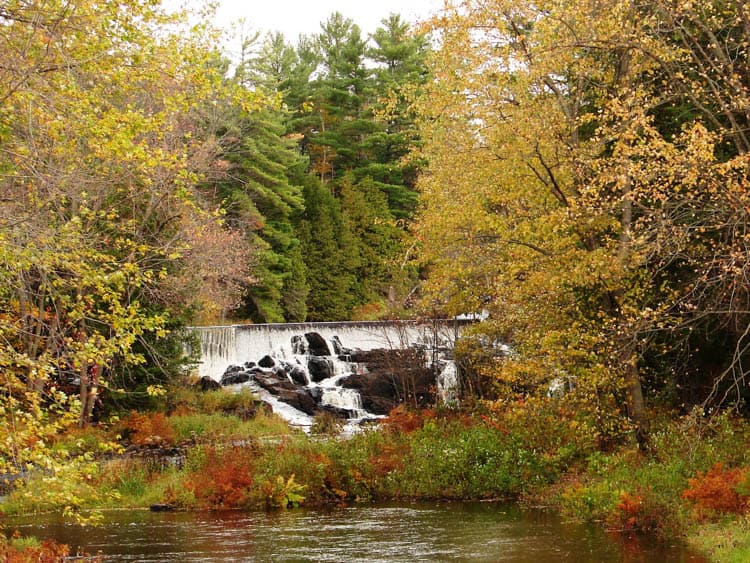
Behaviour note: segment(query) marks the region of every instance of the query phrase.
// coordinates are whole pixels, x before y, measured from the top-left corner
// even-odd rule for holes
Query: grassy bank
[[[363,502],[390,499],[468,499],[513,498],[529,504],[554,507],[573,519],[595,522],[611,530],[652,532],[667,538],[683,538],[716,560],[743,561],[750,555],[748,504],[750,497],[750,425],[725,414],[708,419],[697,414],[655,422],[650,454],[641,453],[628,441],[606,450],[579,427],[575,416],[550,403],[536,409],[459,412],[450,410],[410,411],[398,408],[381,427],[342,441],[333,434],[310,437],[290,430],[281,420],[257,407],[252,396],[217,392],[200,395],[185,394],[168,405],[172,415],[134,413],[104,428],[62,436],[56,446],[71,451],[101,449],[100,458],[71,468],[68,476],[54,478],[41,472],[12,494],[1,508],[5,514],[57,510],[85,513],[89,509],[113,507],[144,507],[163,503],[179,509],[271,508]],[[336,425],[324,417],[316,427],[333,431]]]

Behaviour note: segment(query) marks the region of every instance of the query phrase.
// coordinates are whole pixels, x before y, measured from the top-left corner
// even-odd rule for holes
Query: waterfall
[[[368,365],[356,360],[370,351],[421,350],[428,368],[440,365],[438,380],[433,382],[441,399],[447,401],[455,400],[459,377],[454,363],[443,359],[444,353],[451,352],[463,322],[424,323],[392,321],[380,322],[298,323],[221,326],[195,328],[200,337],[201,351],[197,374],[220,382],[224,386],[249,387],[277,413],[294,425],[309,429],[315,412],[328,411],[355,423],[379,417],[364,408],[361,394],[349,385],[343,387],[350,376],[369,377]]]
[[[437,379],[437,388],[439,398],[445,403],[450,403],[455,402],[458,398],[459,384],[457,364],[452,360],[443,360]]]

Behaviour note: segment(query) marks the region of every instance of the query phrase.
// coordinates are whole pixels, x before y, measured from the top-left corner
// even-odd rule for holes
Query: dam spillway
[[[219,380],[228,366],[242,364],[248,360],[266,355],[288,360],[294,356],[293,337],[308,333],[319,333],[326,341],[337,337],[340,342],[348,348],[366,351],[382,348],[387,349],[404,349],[412,347],[420,347],[434,354],[442,350],[452,350],[456,341],[467,321],[453,320],[421,321],[412,320],[408,321],[360,321],[263,324],[248,324],[221,326],[193,327],[200,340],[200,353],[197,374]]]
[[[197,375],[233,388],[248,387],[290,423],[309,430],[317,413],[330,412],[354,425],[383,416],[400,403],[431,404],[436,400],[453,401],[457,398],[458,372],[452,358],[455,343],[467,321],[454,320],[444,321],[371,321],[265,324],[195,327],[200,343],[199,363],[196,368]]]

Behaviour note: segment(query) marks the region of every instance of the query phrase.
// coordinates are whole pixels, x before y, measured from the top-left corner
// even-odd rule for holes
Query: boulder
[[[200,390],[205,392],[219,389],[221,386],[221,384],[212,378],[208,376],[202,376],[195,385]]]
[[[231,372],[225,372],[221,379],[220,384],[223,386],[233,385],[235,384],[244,383],[250,380],[250,373],[243,371],[233,371]]]
[[[294,389],[279,389],[277,396],[278,399],[303,412],[309,415],[314,415],[317,409],[317,404],[310,394],[310,393],[305,390],[293,388]]]
[[[367,351],[356,351],[352,355],[352,361],[364,364],[368,370],[364,373],[356,373],[342,380],[341,385],[345,388],[356,389],[362,397],[362,405],[366,410],[375,414],[387,414],[393,408],[405,400],[419,404],[426,404],[433,401],[434,374],[426,368],[424,356],[420,351],[411,349],[402,350],[378,349]]]
[[[296,390],[296,386],[285,377],[279,377],[277,374],[270,371],[265,372],[256,372],[253,376],[254,380],[264,389],[275,395],[279,395],[282,390]]]
[[[305,333],[305,338],[308,344],[307,349],[307,354],[314,356],[331,356],[331,351],[326,341],[319,333],[313,332]]]
[[[299,335],[293,335],[291,341],[293,354],[298,355],[305,355],[307,350],[305,349],[307,348],[305,338]]]
[[[276,365],[276,361],[271,356],[267,355],[266,355],[258,361],[258,365],[265,368],[271,368],[275,366]]]
[[[340,357],[341,360],[348,359],[354,351],[350,348],[347,348],[343,346],[338,336],[334,336],[330,339],[334,349],[334,354]]]
[[[307,373],[303,367],[299,365],[294,365],[288,364],[286,367],[286,371],[295,383],[299,384],[304,386],[308,384],[308,378]]]
[[[332,363],[329,359],[317,356],[312,356],[308,358],[308,372],[312,381],[319,382],[325,379],[332,377],[334,374]]]
[[[331,414],[335,417],[341,419],[348,419],[354,417],[355,412],[351,410],[338,407],[331,405],[320,405],[320,410],[327,412]]]
[[[341,380],[342,387],[350,389],[355,389],[359,392],[362,399],[362,405],[364,409],[374,414],[385,415],[398,404],[399,400],[396,389],[390,377],[382,373],[357,373]]]

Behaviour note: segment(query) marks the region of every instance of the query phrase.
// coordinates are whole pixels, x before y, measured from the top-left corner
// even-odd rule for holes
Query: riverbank
[[[302,505],[314,507],[400,499],[513,499],[529,506],[544,506],[560,511],[565,518],[594,523],[609,530],[625,533],[646,532],[668,539],[683,539],[715,560],[743,561],[750,555],[750,536],[747,513],[750,494],[749,425],[725,414],[708,419],[697,414],[655,421],[650,453],[644,454],[627,441],[605,450],[578,426],[575,415],[551,403],[537,409],[421,410],[396,409],[382,426],[341,441],[335,436],[336,420],[319,419],[315,438],[289,430],[285,423],[256,406],[252,395],[214,392],[174,399],[170,417],[160,413],[133,414],[105,428],[89,429],[61,437],[55,447],[71,453],[70,471],[54,478],[41,472],[21,488],[13,491],[1,508],[5,515],[54,510],[87,515],[96,508],[145,508],[155,504],[171,509],[284,509]],[[91,451],[98,452],[98,458],[87,457]]]

